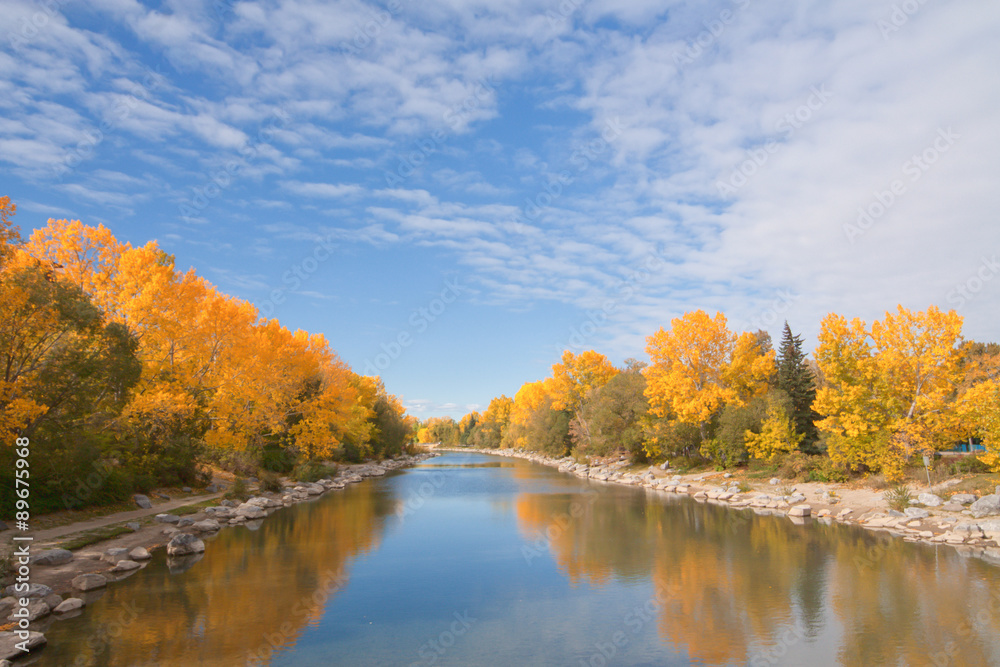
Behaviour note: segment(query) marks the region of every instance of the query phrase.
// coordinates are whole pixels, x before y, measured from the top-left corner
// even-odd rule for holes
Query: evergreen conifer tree
[[[791,399],[792,409],[791,416],[796,426],[796,430],[804,436],[800,448],[807,451],[813,448],[818,438],[814,422],[817,415],[813,412],[812,405],[816,395],[815,378],[801,350],[802,342],[801,336],[793,335],[786,320],[777,362],[777,386],[788,394]]]

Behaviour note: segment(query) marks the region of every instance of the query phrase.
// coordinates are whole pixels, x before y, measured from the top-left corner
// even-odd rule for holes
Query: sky
[[[139,246],[154,238],[183,271],[190,266],[224,292],[251,302],[289,328],[323,333],[357,373],[378,374],[416,417],[460,416],[549,373],[564,350],[597,349],[616,363],[645,358],[645,338],[689,310],[723,311],[735,331],[765,329],[777,340],[786,319],[813,350],[823,317],[831,312],[872,321],[897,307],[956,309],[964,318],[967,339],[1000,341],[1000,186],[1000,4],[969,0],[712,1],[594,0],[393,0],[387,2],[278,0],[0,0],[0,195],[12,196],[23,235],[54,217],[106,225],[120,239]]]

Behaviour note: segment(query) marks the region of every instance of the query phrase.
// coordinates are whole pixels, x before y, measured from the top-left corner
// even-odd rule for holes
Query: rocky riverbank
[[[528,451],[457,448],[451,451],[474,452],[491,455],[521,458],[557,468],[561,471],[594,481],[643,487],[657,493],[686,495],[700,502],[712,503],[763,514],[783,515],[797,523],[818,522],[852,524],[872,531],[883,531],[908,541],[948,545],[1000,565],[1000,491],[977,498],[970,494],[948,494],[946,490],[960,480],[949,480],[918,495],[912,505],[901,512],[890,509],[881,491],[873,489],[856,489],[834,483],[793,483],[775,479],[751,484],[746,481],[737,481],[732,474],[719,472],[682,474],[665,466],[651,466],[641,471],[628,471],[626,461],[582,463],[570,457],[555,458]]]
[[[134,523],[129,526],[135,531],[101,543],[99,551],[92,546],[74,552],[63,549],[44,549],[42,544],[32,546],[30,560],[30,589],[26,592],[16,592],[13,585],[7,586],[0,601],[0,619],[5,619],[0,633],[0,667],[7,667],[9,660],[26,655],[15,646],[24,639],[13,632],[27,625],[29,647],[32,652],[45,645],[44,632],[55,622],[80,615],[88,604],[101,597],[106,587],[133,575],[147,564],[155,549],[166,548],[169,571],[179,573],[190,568],[202,558],[209,542],[222,529],[241,526],[255,531],[268,516],[283,508],[314,499],[327,493],[439,455],[430,453],[401,457],[377,463],[342,466],[334,478],[321,479],[314,483],[285,482],[282,492],[257,494],[241,504],[227,499],[198,513],[181,516],[167,512],[157,514],[151,524]],[[21,597],[29,600],[26,606],[19,605]]]

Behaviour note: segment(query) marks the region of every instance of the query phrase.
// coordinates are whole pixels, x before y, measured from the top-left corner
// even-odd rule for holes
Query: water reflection
[[[945,547],[929,547],[838,525],[793,525],[788,519],[755,514],[657,493],[602,486],[600,494],[524,493],[517,498],[516,513],[522,534],[532,549],[547,550],[569,580],[599,587],[612,580],[627,581],[650,577],[653,592],[646,606],[666,644],[684,649],[693,663],[716,665],[742,664],[761,665],[797,664],[790,656],[796,648],[825,646],[823,654],[812,654],[812,665],[998,665],[997,638],[1000,598],[996,568]]]
[[[309,667],[331,665],[691,665],[999,665],[1000,569],[946,547],[915,545],[855,528],[811,522],[807,525],[636,488],[587,482],[525,461],[451,453],[426,465],[366,482],[269,517],[258,530],[225,529],[198,561],[168,564],[160,553],[147,568],[112,586],[78,618],[54,624],[38,665],[164,665]],[[455,622],[455,614],[468,614],[476,623],[443,651],[432,647]]]
[[[336,503],[327,498],[276,513],[255,532],[242,528],[226,529],[209,542],[204,557],[189,563],[165,559],[162,550],[147,568],[127,582],[114,584],[78,618],[55,623],[47,633],[49,643],[37,665],[122,667],[140,665],[227,666],[268,663],[271,654],[294,646],[306,628],[316,623],[327,603],[347,585],[351,560],[358,554],[376,547],[393,504],[384,486],[364,483],[346,488]]]

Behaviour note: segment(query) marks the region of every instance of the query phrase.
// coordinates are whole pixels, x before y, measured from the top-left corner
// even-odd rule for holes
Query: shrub
[[[283,486],[279,475],[275,472],[266,469],[262,469],[259,474],[259,486],[261,491],[268,492],[279,492],[283,490]]]
[[[246,501],[250,496],[248,486],[245,480],[241,477],[236,477],[232,487],[224,494],[224,498],[232,500]]]
[[[897,484],[884,494],[884,497],[891,509],[902,512],[909,506],[912,496],[909,487],[904,484]]]
[[[807,477],[810,469],[814,464],[817,457],[811,456],[799,451],[797,452],[792,452],[778,459],[777,475],[787,479],[803,480]]]
[[[824,456],[820,457],[815,457],[811,466],[807,473],[807,481],[830,482],[845,482],[849,479],[846,471],[828,457]]]
[[[947,464],[948,475],[973,474],[990,473],[990,467],[975,455],[967,455],[969,456],[956,457]]]
[[[325,465],[314,462],[301,462],[291,471],[290,476],[294,479],[301,482],[314,482],[320,479],[336,476],[339,469],[336,464],[330,465]]]

